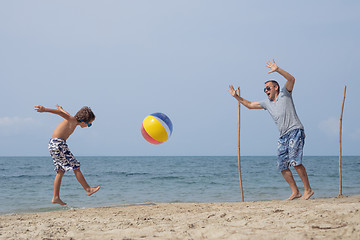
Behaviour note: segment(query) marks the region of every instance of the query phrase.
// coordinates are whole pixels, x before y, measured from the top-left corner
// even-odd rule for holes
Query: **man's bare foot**
[[[298,193],[294,193],[287,199],[286,200],[290,201],[301,197],[302,196],[300,192],[296,192]]]
[[[68,203],[63,202],[60,198],[53,198],[52,201],[53,205],[54,204],[66,205]]]
[[[96,186],[98,187],[91,187],[87,190],[86,191],[88,196],[90,196],[95,193],[100,189],[100,185]]]
[[[304,192],[303,196],[299,199],[301,200],[308,200],[314,193],[314,192],[311,188],[310,191],[306,192]]]

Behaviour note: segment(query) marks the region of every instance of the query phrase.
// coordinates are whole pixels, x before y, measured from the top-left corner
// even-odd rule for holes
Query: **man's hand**
[[[234,85],[229,85],[229,90],[230,94],[234,97],[238,96],[236,91],[233,86]]]
[[[45,107],[44,107],[41,105],[37,105],[36,107],[35,105],[35,110],[38,112],[45,112]]]
[[[278,67],[273,58],[272,62],[270,61],[267,62],[266,67],[270,68],[270,70],[268,73],[276,72],[283,76],[287,81],[285,84],[285,88],[290,92],[292,92],[293,88],[294,88],[295,78],[289,73],[282,69]]]
[[[270,71],[267,73],[271,73],[277,71],[279,68],[276,64],[273,58],[273,62],[269,61],[267,62],[266,67],[270,68]]]

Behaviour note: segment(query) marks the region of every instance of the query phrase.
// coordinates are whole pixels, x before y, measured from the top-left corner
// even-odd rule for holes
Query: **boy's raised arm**
[[[68,116],[68,117],[72,117],[69,113],[65,111],[62,107],[57,104],[56,106],[59,111],[64,114]]]
[[[64,110],[63,109],[61,106],[57,105],[57,109],[46,108],[41,105],[38,105],[34,107],[37,112],[47,112],[59,115],[60,116],[67,120],[71,118],[72,117],[69,113]]]

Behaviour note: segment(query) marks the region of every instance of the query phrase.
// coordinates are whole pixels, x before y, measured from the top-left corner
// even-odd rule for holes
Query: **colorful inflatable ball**
[[[170,137],[172,133],[173,129],[173,126],[171,121],[169,117],[162,113],[153,113],[148,116],[143,120],[141,128],[141,132],[146,141],[153,144],[160,144],[167,141]]]

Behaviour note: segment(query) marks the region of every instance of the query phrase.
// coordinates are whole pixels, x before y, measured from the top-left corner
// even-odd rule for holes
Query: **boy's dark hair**
[[[273,80],[269,80],[265,82],[265,84],[269,82],[273,83],[275,87],[276,85],[278,88],[278,94],[280,91],[280,87],[277,81]]]
[[[95,116],[90,107],[84,106],[74,115],[75,119],[80,122],[81,121],[89,122],[95,120]]]

